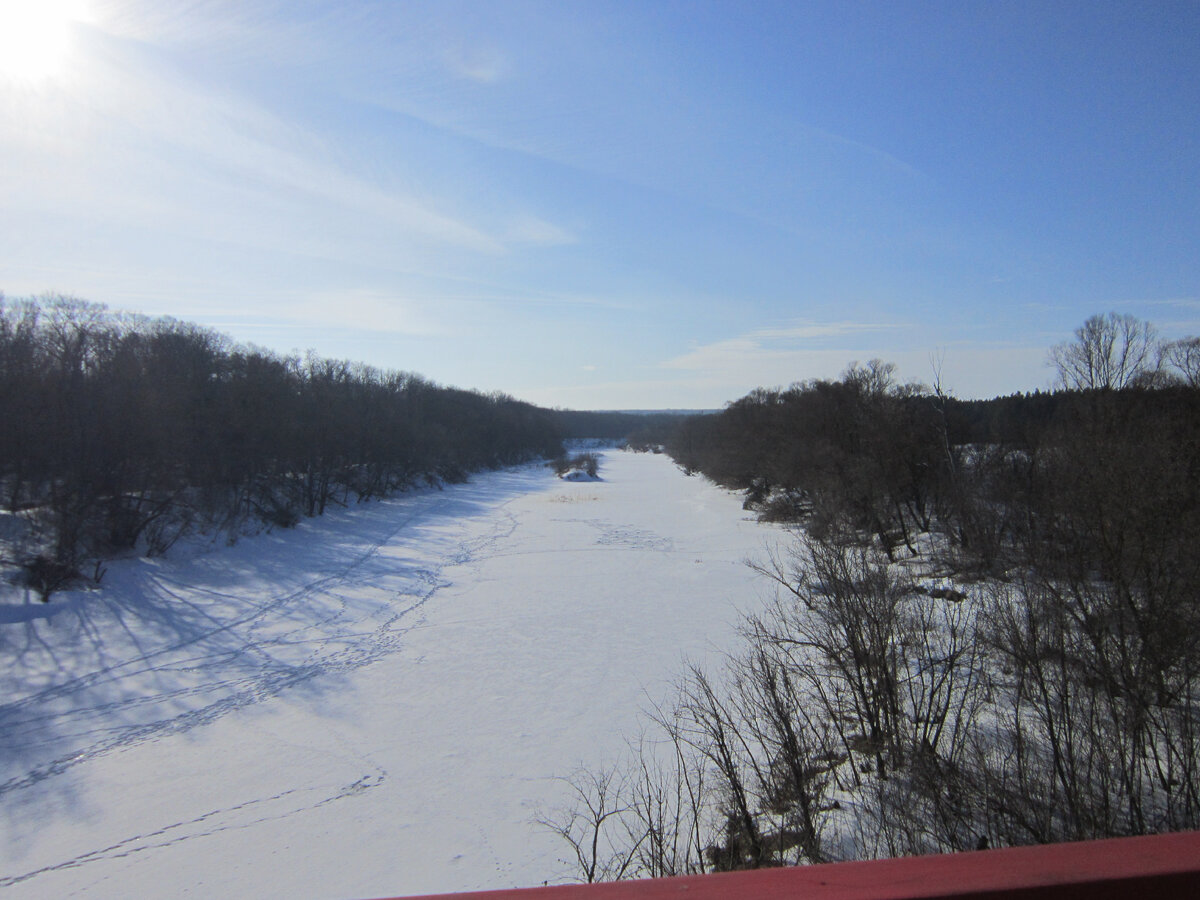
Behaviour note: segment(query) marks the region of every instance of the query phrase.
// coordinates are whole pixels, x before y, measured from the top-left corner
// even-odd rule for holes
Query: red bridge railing
[[[750,900],[917,900],[921,898],[966,898],[996,900],[1131,898],[1138,900],[1200,900],[1200,831],[1055,845],[999,849],[946,855],[853,862],[675,878],[481,892],[455,895],[462,900],[722,900],[729,897]]]

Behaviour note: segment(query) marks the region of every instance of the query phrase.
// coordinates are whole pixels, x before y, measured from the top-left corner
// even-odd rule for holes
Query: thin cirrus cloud
[[[429,314],[427,305],[394,294],[360,289],[313,293],[290,305],[288,311],[288,319],[301,324],[369,329],[392,334],[416,337],[445,336],[449,327]],[[331,310],[336,310],[336,315],[331,315]]]
[[[1200,329],[1200,297],[1179,297],[1146,302],[1148,306],[1167,309],[1171,310],[1172,319],[1168,321],[1157,321],[1158,326],[1171,337],[1179,337],[1185,334],[1193,334]]]
[[[445,52],[443,59],[447,68],[453,75],[481,85],[489,85],[501,81],[509,72],[511,67],[508,56],[495,47],[475,47],[459,46]]]
[[[425,338],[434,337],[451,338],[490,329],[497,319],[544,310],[572,310],[580,308],[613,309],[615,304],[603,298],[584,296],[510,293],[488,290],[485,286],[463,281],[458,283],[412,275],[409,287],[388,291],[366,288],[357,288],[307,292],[281,310],[282,320],[297,324],[343,329],[356,329],[397,336]]]
[[[565,228],[533,214],[516,214],[507,222],[503,235],[505,242],[519,245],[552,247],[577,243],[577,236]]]
[[[1032,390],[1049,387],[1050,373],[1046,366],[1046,347],[1036,342],[1018,343],[995,342],[951,345],[937,348],[910,348],[899,350],[892,346],[845,343],[840,347],[799,345],[745,337],[711,344],[661,364],[660,368],[677,371],[678,379],[669,383],[672,390],[686,397],[702,397],[715,385],[724,385],[731,397],[743,395],[758,386],[782,386],[811,379],[829,378],[854,363],[878,357],[897,365],[897,378],[904,382],[938,382],[943,390],[962,397],[996,395],[995,384],[1004,384],[1008,391]]]
[[[224,97],[177,81],[145,92],[139,103],[125,108],[141,110],[137,121],[159,142],[175,148],[178,166],[198,169],[228,186],[243,185],[247,199],[259,191],[360,216],[358,230],[367,226],[384,227],[407,236],[480,253],[500,253],[506,248],[503,239],[434,205],[393,188],[383,187],[329,160],[330,151],[324,141],[244,101]]]
[[[156,55],[169,40],[150,33],[132,37],[93,35],[102,51],[92,55],[73,92],[44,105],[28,135],[14,134],[10,146],[24,146],[27,159],[13,160],[26,170],[45,173],[37,182],[45,205],[58,196],[53,185],[68,181],[73,208],[157,227],[169,216],[172,227],[210,238],[307,253],[362,256],[362,248],[379,243],[379,235],[483,255],[502,255],[515,246],[551,246],[573,242],[571,232],[531,212],[506,210],[486,217],[442,200],[433,192],[415,193],[387,159],[349,160],[340,136],[313,131],[308,125],[265,108],[243,92],[236,93],[162,64]],[[313,220],[327,210],[320,248],[305,240],[299,219]],[[80,157],[78,146],[94,148]],[[67,178],[55,178],[57,167]]]
[[[165,4],[154,0],[79,0],[86,8],[60,74],[23,93],[0,79],[0,288],[13,296],[62,291],[122,308],[237,325],[238,334],[283,352],[311,341],[318,351],[420,370],[442,381],[568,405],[714,407],[757,386],[834,376],[853,360],[895,360],[903,378],[929,378],[931,351],[949,347],[943,372],[957,389],[989,395],[1045,382],[1044,352],[1092,313],[1115,310],[1153,319],[1167,339],[1196,332],[1195,173],[1182,162],[1195,139],[1196,56],[1187,40],[1200,14],[1126,15],[1117,2],[1086,16],[1011,5],[984,16],[972,8],[932,17],[913,4],[871,12],[781,4],[495,3],[233,0]]]
[[[670,369],[735,372],[750,372],[781,361],[810,359],[817,348],[813,344],[824,339],[876,333],[904,328],[899,324],[840,321],[836,322],[803,322],[784,327],[760,329],[741,336],[704,345],[661,363],[661,367]],[[826,347],[819,348],[822,354],[854,352],[853,346],[846,350],[836,350]]]

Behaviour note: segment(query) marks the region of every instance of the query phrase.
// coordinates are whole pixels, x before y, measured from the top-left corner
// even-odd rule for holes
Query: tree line
[[[555,413],[509,397],[438,386],[416,375],[307,354],[282,356],[187,322],[115,313],[101,305],[63,297],[7,301],[0,295],[0,504],[23,526],[12,563],[43,597],[82,574],[99,575],[101,561],[121,552],[161,553],[190,528],[235,532],[248,525],[288,526],[329,507],[386,495],[418,484],[462,481],[470,471],[558,455],[567,432]]]
[[[685,419],[664,441],[679,467],[744,493],[747,507],[796,529],[791,543],[753,564],[778,591],[774,603],[743,621],[744,647],[715,672],[691,666],[623,761],[570,778],[577,803],[543,820],[575,848],[582,878],[667,875],[1132,835],[1200,827],[1200,389],[1195,337],[1164,345],[1147,323],[1113,314],[1093,318],[1048,355],[1060,375],[1057,390],[984,401],[959,402],[936,387],[897,383],[890,364],[851,365],[840,378],[753,392],[715,415]]]

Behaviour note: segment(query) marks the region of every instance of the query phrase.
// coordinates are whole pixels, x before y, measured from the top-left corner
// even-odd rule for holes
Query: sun
[[[84,18],[83,0],[0,0],[0,79],[12,81],[40,82],[52,77],[62,70],[71,52],[73,26]]]

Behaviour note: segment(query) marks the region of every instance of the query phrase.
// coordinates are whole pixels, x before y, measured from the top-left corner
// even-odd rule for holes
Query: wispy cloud
[[[178,81],[149,86],[142,82],[132,103],[127,89],[121,100],[125,117],[153,140],[174,148],[176,166],[192,169],[188,177],[215,178],[225,183],[235,180],[244,185],[249,194],[261,189],[365,216],[376,227],[388,227],[413,236],[478,252],[494,253],[503,251],[503,242],[475,226],[437,208],[429,202],[383,186],[331,161],[328,143],[250,103]]]
[[[717,409],[759,387],[777,387],[812,378],[834,378],[854,359],[842,350],[820,348],[792,358],[779,354],[740,368],[679,370],[656,377],[639,377],[635,372],[625,381],[527,389],[523,395],[539,403],[577,408],[635,408],[646,405],[645,398],[652,397],[657,408]],[[1003,393],[1049,387],[1052,375],[1045,366],[1045,348],[1041,345],[994,343],[955,344],[938,353],[926,348],[861,355],[860,360],[876,355],[896,364],[901,380],[931,381],[935,365],[940,362],[943,389],[963,398],[987,398]],[[737,346],[726,349],[736,354]]]
[[[413,192],[401,158],[378,160],[364,167],[340,142],[337,133],[317,133],[298,121],[269,110],[246,95],[195,80],[162,62],[147,48],[175,38],[176,19],[168,19],[131,36],[108,39],[105,52],[94,55],[71,93],[44,102],[36,117],[10,129],[0,157],[6,168],[24,172],[30,188],[23,202],[50,210],[67,203],[79,213],[161,229],[180,229],[196,236],[254,246],[269,246],[313,256],[362,258],[366,247],[388,241],[401,251],[416,241],[483,255],[497,255],[522,246],[552,246],[575,242],[574,234],[542,216],[521,210],[475,210],[460,197],[449,199]],[[480,62],[473,77],[485,77]]]
[[[155,0],[88,0],[89,23],[118,38],[171,49],[179,47],[202,48],[207,55],[253,48],[262,62],[278,63],[311,58],[320,54],[329,41],[328,29],[316,28],[304,14],[279,16],[280,5],[249,0],[213,0],[165,4]]]
[[[379,291],[353,289],[311,293],[288,308],[287,317],[302,323],[364,330],[416,337],[429,337],[445,335],[448,331],[448,326],[429,313],[432,306],[398,294]]]
[[[822,323],[812,322],[800,322],[786,327],[762,329],[748,334],[749,339],[766,342],[779,341],[793,341],[885,331],[906,327],[899,323],[839,321]]]
[[[483,284],[455,283],[414,273],[404,283],[390,289],[366,287],[298,292],[269,300],[260,297],[258,305],[276,326],[299,327],[337,331],[352,331],[379,336],[462,339],[489,334],[504,321],[515,317],[540,316],[544,309],[555,308],[564,311],[592,308],[612,308],[612,303],[601,298],[560,294],[525,295],[500,291]],[[231,306],[224,309],[225,316],[236,315],[237,307]],[[595,370],[583,364],[584,371]]]
[[[1179,297],[1157,300],[1143,301],[1146,305],[1155,306],[1166,306],[1187,309],[1200,309],[1200,297]]]
[[[707,370],[722,372],[745,372],[766,366],[773,368],[782,363],[801,362],[818,350],[823,353],[831,352],[826,339],[883,332],[903,328],[902,324],[844,321],[822,323],[803,321],[786,326],[760,329],[741,336],[697,347],[685,354],[664,361],[661,366],[668,369]],[[847,350],[833,350],[844,356]]]
[[[886,167],[923,182],[931,181],[928,175],[909,163],[875,146],[811,125],[805,125],[803,130],[831,144],[850,149],[865,154]]]
[[[519,245],[550,246],[569,245],[577,242],[576,236],[564,228],[538,216],[529,214],[519,214],[510,219],[503,235],[504,242]]]
[[[447,67],[454,76],[482,85],[489,85],[497,83],[507,76],[511,68],[508,56],[494,46],[475,46],[469,47],[459,46],[445,52],[444,59]]]

